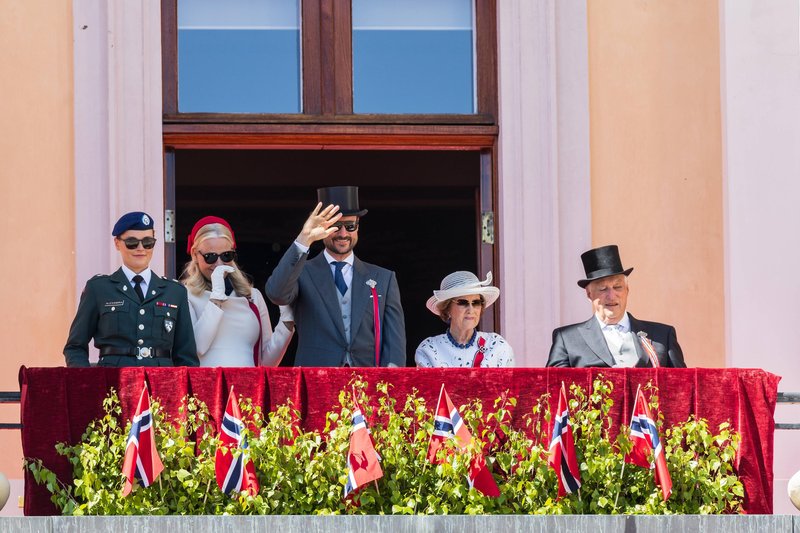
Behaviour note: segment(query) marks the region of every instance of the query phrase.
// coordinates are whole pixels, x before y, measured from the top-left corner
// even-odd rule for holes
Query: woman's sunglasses
[[[470,306],[475,307],[483,307],[485,303],[483,299],[479,299],[470,300],[464,299],[458,299],[453,301],[459,306],[464,307]]]
[[[237,260],[237,253],[234,249],[230,251],[225,252],[218,254],[213,252],[209,253],[201,254],[205,262],[210,265],[216,263],[218,258],[222,260],[225,263],[229,263]]]
[[[120,239],[125,245],[127,249],[132,250],[138,248],[139,244],[142,244],[143,248],[147,249],[151,249],[156,245],[157,239],[153,237],[146,237],[142,239],[138,239],[133,237],[131,237],[124,239]]]

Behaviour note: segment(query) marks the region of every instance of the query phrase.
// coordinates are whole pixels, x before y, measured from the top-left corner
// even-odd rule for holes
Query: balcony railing
[[[800,392],[778,392],[777,399],[777,404],[800,404]],[[19,404],[21,400],[21,396],[20,392],[10,391],[0,391],[0,404],[14,403]],[[775,429],[782,430],[800,430],[800,423],[783,423],[775,422]],[[14,423],[0,422],[0,430],[18,430],[22,429],[22,423]]]

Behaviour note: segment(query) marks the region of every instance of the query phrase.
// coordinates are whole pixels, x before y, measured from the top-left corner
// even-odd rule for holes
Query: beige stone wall
[[[0,29],[0,115],[3,124],[0,133],[0,224],[4,229],[4,256],[0,264],[0,290],[5,310],[0,321],[0,391],[18,390],[17,374],[20,366],[53,366],[63,364],[62,347],[75,307],[74,266],[73,148],[72,2],[68,0],[3,1]],[[10,478],[21,478],[21,450],[19,431],[0,431],[0,470]],[[18,422],[18,406],[6,406],[0,410],[3,422]],[[8,504],[16,507],[15,499]]]
[[[675,324],[689,366],[725,367],[724,304],[723,179],[721,136],[719,15],[717,2],[604,0],[588,2],[592,235],[593,245],[619,244],[624,265],[636,267],[631,277],[630,311],[639,318]]]

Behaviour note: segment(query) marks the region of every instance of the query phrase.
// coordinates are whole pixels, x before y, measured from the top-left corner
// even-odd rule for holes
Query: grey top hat
[[[590,250],[583,253],[581,257],[585,271],[586,279],[579,280],[577,283],[581,288],[585,288],[592,281],[606,277],[622,274],[628,276],[634,268],[624,269],[621,262],[617,245],[609,245]]]
[[[361,217],[367,214],[368,210],[359,208],[358,186],[334,186],[334,187],[317,188],[318,201],[322,203],[324,207],[330,204],[338,205],[343,216],[356,216]]]

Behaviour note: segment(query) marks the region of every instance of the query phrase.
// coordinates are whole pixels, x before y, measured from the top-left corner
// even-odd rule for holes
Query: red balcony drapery
[[[595,377],[601,374],[614,385],[612,415],[616,427],[628,421],[637,386],[652,380],[660,389],[660,410],[667,426],[684,421],[692,414],[707,419],[713,428],[728,420],[742,436],[738,459],[738,473],[745,487],[745,508],[748,513],[772,513],[774,411],[779,377],[759,369],[571,369],[545,368],[504,369],[236,368],[88,368],[28,368],[20,369],[22,440],[24,457],[40,459],[65,482],[72,479],[71,468],[67,460],[57,454],[54,447],[57,442],[77,443],[90,420],[103,416],[102,401],[111,386],[119,392],[125,420],[134,412],[143,379],[147,380],[151,393],[170,414],[176,414],[182,397],[191,393],[205,402],[217,421],[222,415],[230,386],[266,411],[289,400],[299,409],[305,429],[323,429],[325,413],[338,404],[338,393],[355,374],[364,377],[373,392],[375,384],[385,380],[393,385],[392,393],[402,398],[415,387],[433,410],[442,383],[446,383],[447,389],[456,406],[476,396],[488,406],[505,391],[519,400],[512,412],[512,424],[518,425],[541,395],[548,392],[555,396],[563,381],[568,385],[574,382],[589,390]],[[25,515],[59,514],[45,489],[37,485],[29,472],[25,474]]]

